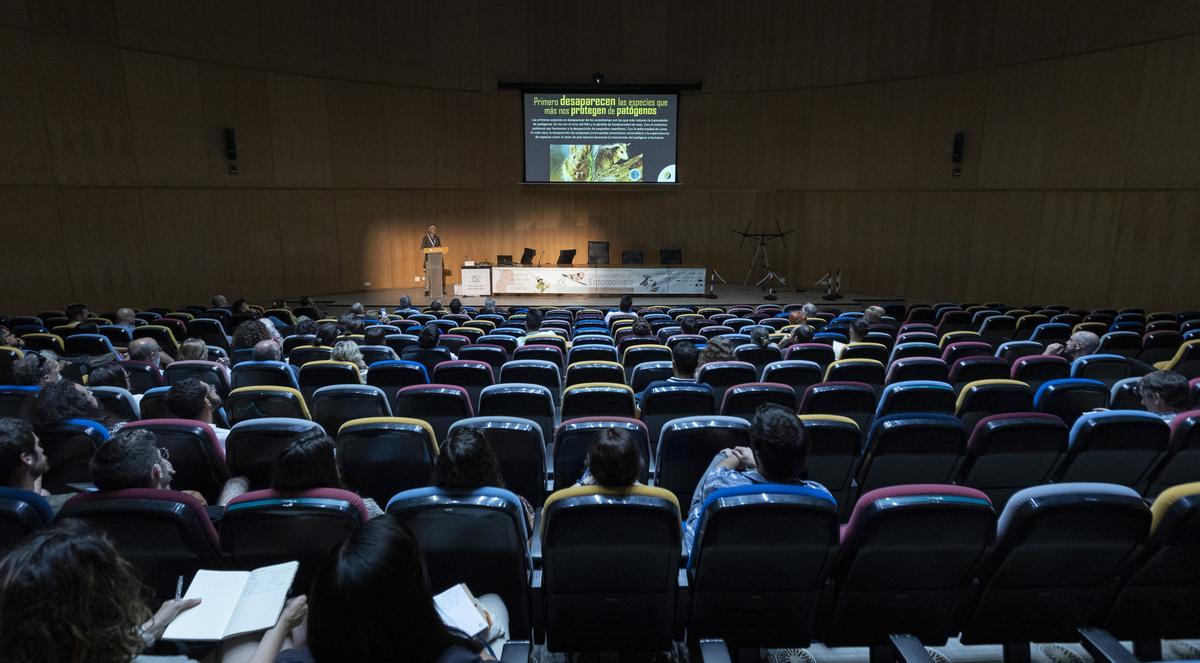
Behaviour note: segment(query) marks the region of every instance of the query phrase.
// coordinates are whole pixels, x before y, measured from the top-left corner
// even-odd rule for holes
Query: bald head
[[[278,343],[271,339],[268,339],[257,342],[253,347],[253,361],[277,361],[281,360],[281,349]]]
[[[1081,356],[1095,353],[1100,343],[1100,338],[1094,333],[1086,331],[1080,331],[1075,333],[1070,337],[1070,341],[1077,349],[1073,356]]]
[[[131,360],[151,362],[155,360],[155,356],[160,350],[159,344],[152,338],[141,338],[132,340],[128,347],[128,353]]]
[[[134,324],[135,316],[135,312],[130,308],[121,308],[116,311],[116,324],[125,325],[129,325]]]

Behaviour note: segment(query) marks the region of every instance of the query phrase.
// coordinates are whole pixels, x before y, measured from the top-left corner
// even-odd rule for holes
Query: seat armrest
[[[531,609],[530,616],[533,629],[535,643],[545,644],[545,628],[543,612],[543,572],[538,568],[532,572],[530,587],[530,599]]]
[[[529,543],[530,549],[530,555],[532,566],[535,571],[541,569],[543,560],[542,552],[541,525],[540,520],[541,514],[540,510],[535,517],[534,529]]]
[[[1093,627],[1080,627],[1078,630],[1080,634],[1082,644],[1096,663],[1139,663],[1139,659],[1121,645],[1119,641],[1107,631],[1101,628]]]
[[[528,663],[531,653],[531,644],[527,641],[508,641],[504,647],[500,659],[502,663]]]
[[[899,663],[933,663],[933,659],[920,641],[914,636],[906,634],[890,634],[889,643]]]

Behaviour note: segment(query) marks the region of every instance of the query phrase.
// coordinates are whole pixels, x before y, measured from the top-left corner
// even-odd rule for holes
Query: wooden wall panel
[[[415,278],[423,275],[423,263],[420,251],[420,238],[428,224],[438,222],[435,192],[430,190],[390,190],[388,194],[388,206],[391,231],[392,263],[400,287],[421,287],[421,282]],[[447,232],[444,240],[448,245],[457,242],[459,229],[438,229]],[[511,232],[517,233],[514,227]]]
[[[207,189],[176,189],[146,188],[141,191],[141,202],[145,234],[148,239],[146,268],[151,276],[152,301],[165,302],[177,305],[183,302],[207,303],[216,292],[210,291],[214,284],[223,284],[225,277],[220,259],[213,259],[225,249],[220,235],[214,233],[211,223],[214,212],[211,192]]]
[[[809,168],[809,154],[811,135],[812,95],[806,91],[789,91],[751,95],[750,102],[754,111],[751,124],[746,128],[755,136],[752,168],[748,168],[754,175],[753,187],[794,189],[803,188]]]
[[[1138,302],[1150,309],[1167,309],[1194,305],[1196,298],[1196,284],[1200,282],[1200,261],[1196,260],[1196,247],[1200,245],[1200,194],[1195,191],[1130,191],[1123,195],[1110,281],[1110,297],[1113,302]]]
[[[32,26],[36,31],[77,39],[115,45],[117,41],[117,29],[112,0],[29,0],[28,5]]]
[[[931,0],[875,0],[870,4],[871,21],[869,66],[868,78],[872,80],[887,80],[921,75],[926,72],[931,20]]]
[[[805,245],[800,258],[805,263],[806,283],[812,283],[825,272],[843,270],[848,290],[857,290],[864,287],[853,265],[864,260],[862,246],[858,243],[867,213],[867,199],[857,192],[832,192],[810,192],[806,197],[805,225],[802,236]]]
[[[518,81],[528,80],[527,45],[528,3],[520,0],[491,0],[479,4],[480,43],[480,88],[485,91],[494,90],[497,80]]]
[[[201,63],[199,70],[204,117],[204,141],[207,149],[210,184],[216,187],[267,187],[275,185],[276,180],[267,74],[247,68]],[[228,174],[225,128],[234,128],[237,147],[237,175]]]
[[[377,8],[380,35],[388,35],[379,39],[379,54],[382,80],[390,83],[413,86],[430,86],[431,43],[433,36],[430,30],[430,14],[435,4],[419,0],[387,0],[378,3]]]
[[[961,278],[948,278],[948,275],[966,274],[971,270],[970,257],[975,199],[975,192],[926,192],[917,195],[913,209],[907,265],[905,295],[909,297],[966,301],[966,281]]]
[[[1038,245],[1042,231],[1042,217],[1045,194],[1041,192],[980,192],[976,193],[969,254],[969,268],[964,274],[966,285],[965,299],[972,301],[1004,301],[1020,307],[1029,303],[1033,292],[1034,269],[1038,256]]]
[[[979,187],[984,188],[1036,188],[1045,180],[1049,158],[1049,147],[1054,129],[1055,111],[1062,65],[1060,59],[1023,65],[992,69],[987,101],[986,121],[983,133],[982,155],[979,170]]]
[[[860,172],[860,150],[864,149],[862,143],[866,111],[865,106],[869,91],[866,85],[816,89],[813,93],[812,130],[809,152],[809,166],[807,184],[809,188],[852,188],[858,184]]]
[[[1108,294],[1121,202],[1121,192],[1050,192],[1046,194],[1038,245],[1032,297],[1043,304],[1069,302],[1073,305],[1093,307],[1117,304],[1109,300]]]
[[[394,276],[392,266],[392,234],[387,192],[383,190],[365,191],[340,191],[335,193],[335,224],[337,236],[338,262],[340,278],[338,289],[346,291],[353,291],[368,288],[384,288],[401,287]]]
[[[384,121],[388,184],[392,188],[422,188],[433,187],[437,180],[436,151],[439,147],[438,139],[425,122],[432,122],[434,117],[434,94],[428,90],[401,89],[390,87],[383,90]]]
[[[267,69],[319,77],[328,73],[328,43],[327,22],[338,4],[333,0],[306,0],[302,2],[287,0],[256,0],[260,11],[259,37],[261,41],[263,65]]]
[[[125,51],[124,60],[130,119],[140,184],[155,186],[205,186],[209,184],[209,168],[197,64],[190,60]]]
[[[213,212],[210,227],[222,248],[213,258],[221,270],[222,278],[212,285],[213,289],[223,292],[231,297],[270,299],[297,292],[285,287],[282,251],[282,231],[279,215],[279,201],[275,191],[260,189],[212,189]]]
[[[193,15],[193,2],[189,0],[113,0],[119,37],[122,47],[145,50],[185,57],[195,57],[195,39]]]
[[[1138,107],[1125,183],[1130,187],[1182,187],[1195,188],[1200,186],[1200,37],[1194,36],[1147,46],[1145,68],[1138,97]]]
[[[934,74],[975,70],[987,67],[991,59],[995,16],[997,0],[933,0],[932,6],[927,69],[928,73]]]
[[[58,38],[40,38],[38,42],[39,74],[45,107],[45,119],[56,183],[63,185],[131,185],[136,183],[136,171],[129,125],[121,56],[118,49]]]
[[[29,15],[25,0],[0,0],[0,25],[8,26],[29,27]]]
[[[56,203],[56,192],[47,188],[0,187],[0,209],[4,209],[6,218],[19,219],[23,227],[32,231],[21,233],[20,242],[9,239],[0,243],[0,264],[7,266],[4,292],[1,305],[7,315],[33,314],[52,306],[64,306],[72,293],[71,274],[65,266],[64,240]]]
[[[969,73],[925,78],[924,83],[920,137],[916,150],[917,167],[916,186],[941,189],[972,189],[978,185],[986,111],[988,76],[986,72]],[[952,178],[952,156],[954,136],[958,132],[965,133],[961,177]]]
[[[859,172],[858,185],[865,188],[911,188],[915,182],[919,140],[921,135],[923,79],[907,79],[868,86],[865,93],[866,104],[859,155]]]
[[[328,190],[278,190],[277,194],[279,238],[283,269],[283,287],[289,293],[315,293],[328,292],[338,283],[339,265],[338,236],[333,192]]]
[[[813,26],[813,62],[812,85],[825,85],[861,81],[867,79],[870,48],[868,35],[871,29],[870,4],[863,2],[848,3],[837,0],[815,0],[808,18]]]
[[[478,120],[486,107],[483,95],[479,93],[446,91],[435,95],[433,101],[433,121],[435,140],[433,152],[415,156],[420,163],[414,165],[419,168],[436,167],[436,184],[438,188],[480,187],[482,183],[484,170],[492,166],[484,156],[490,147],[483,141],[484,130]]]
[[[377,0],[339,0],[331,5],[331,9],[325,16],[328,44],[327,76],[358,81],[381,81],[380,39]],[[392,47],[389,38],[387,47]]]
[[[1050,158],[1046,184],[1051,187],[1072,188],[1119,187],[1123,184],[1136,112],[1138,91],[1145,49],[1138,47],[1064,59],[1053,133],[1050,143]],[[1086,122],[1079,122],[1080,117],[1089,118]]]
[[[1061,55],[1065,52],[1065,42],[1070,20],[1065,2],[1046,3],[1041,0],[1002,0],[997,3],[992,64],[996,65],[1035,60]]]
[[[73,187],[59,189],[57,198],[63,241],[59,254],[71,281],[70,299],[85,302],[94,310],[103,310],[124,305],[151,305],[155,293],[151,282],[158,277],[149,270],[148,255],[149,250],[177,250],[178,246],[168,238],[155,238],[153,246],[144,229],[140,197],[134,188],[97,188]]]
[[[0,161],[0,184],[52,184],[52,173],[44,119],[44,108],[41,96],[32,35],[26,31],[3,29],[0,33],[0,88],[12,93],[0,95],[0,154],[8,155]]]
[[[432,4],[430,30],[436,37],[430,40],[431,53],[430,60],[432,83],[435,87],[455,89],[477,90],[481,87],[480,74],[480,32],[488,28],[479,24],[478,0],[444,0]]]
[[[329,82],[328,87],[330,149],[333,186],[341,188],[383,188],[387,182],[386,143],[379,138],[386,134],[383,101],[383,88],[377,85],[343,82]]]
[[[329,187],[332,183],[330,156],[330,140],[325,80],[298,76],[272,75],[268,77],[268,98],[271,126],[271,136],[277,187]]]
[[[261,66],[263,61],[259,6],[257,2],[242,0],[192,0],[196,55],[202,60],[251,66]]]

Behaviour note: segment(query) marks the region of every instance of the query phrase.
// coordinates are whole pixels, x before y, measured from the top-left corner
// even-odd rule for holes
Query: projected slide
[[[678,180],[676,166],[676,128],[678,96],[674,94],[580,93],[524,93],[525,165],[525,182],[584,183],[674,183]]]

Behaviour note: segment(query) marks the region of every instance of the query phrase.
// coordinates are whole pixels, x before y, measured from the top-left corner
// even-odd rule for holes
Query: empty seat
[[[970,435],[964,460],[958,473],[957,483],[984,491],[996,507],[1002,507],[1014,493],[1022,489],[1048,482],[1068,449],[1068,427],[1054,415],[1034,412],[1008,412],[984,417],[977,422]]]
[[[779,405],[793,412],[797,409],[796,404],[795,393],[790,386],[776,383],[760,382],[752,382],[734,386],[727,390],[723,399],[720,414],[727,416],[741,417],[748,420],[753,419],[756,411],[761,405],[771,403]]]
[[[1016,319],[1007,315],[996,315],[990,316],[983,320],[981,325],[978,330],[983,340],[996,345],[1009,341],[1012,337],[1015,331],[1016,325]]]
[[[480,361],[458,360],[439,363],[435,368],[432,381],[438,383],[456,385],[464,388],[470,397],[473,407],[478,408],[480,392],[486,387],[495,383],[490,365]]]
[[[547,648],[552,651],[620,650],[629,651],[664,651],[671,648],[674,631],[680,552],[680,513],[677,501],[665,490],[637,485],[623,492],[594,487],[571,488],[548,497],[542,523],[543,570],[541,591]]]
[[[885,373],[882,362],[870,359],[841,359],[830,364],[825,373],[825,382],[858,382],[867,384],[877,391],[881,390],[884,383]]]
[[[1070,362],[1063,357],[1051,355],[1032,355],[1019,358],[1013,362],[1010,375],[1012,379],[1024,382],[1036,393],[1046,382],[1068,378],[1070,373]]]
[[[1035,328],[1029,340],[1047,345],[1054,343],[1066,343],[1071,334],[1071,326],[1068,324],[1048,322],[1039,325]]]
[[[809,645],[812,637],[820,600],[838,547],[839,537],[837,504],[827,492],[805,486],[758,484],[717,490],[704,501],[688,563],[691,614],[688,623],[688,638],[722,638],[731,649]]]
[[[663,426],[669,421],[677,418],[693,416],[710,415],[715,413],[712,389],[706,385],[681,383],[662,383],[647,389],[644,393],[639,416],[648,428],[651,444],[656,446]]]
[[[628,383],[635,393],[641,393],[653,383],[670,379],[674,374],[672,363],[668,361],[653,361],[639,363],[627,375]]]
[[[1019,358],[1034,355],[1042,355],[1046,349],[1042,344],[1029,341],[1009,341],[998,346],[994,355],[1003,358],[1011,367]]]
[[[504,349],[510,358],[519,346],[516,338],[511,336],[496,333],[493,329],[493,333],[487,334],[476,340],[477,344],[493,345]]]
[[[288,418],[307,419],[311,418],[308,408],[301,394],[298,390],[287,387],[264,386],[234,388],[225,401],[224,406],[230,424],[235,425],[240,422],[260,418]],[[146,401],[148,395],[142,399],[143,416],[158,416],[148,410]]]
[[[783,359],[783,353],[778,347],[770,346],[764,347],[751,343],[737,346],[734,351],[735,360],[751,363],[756,369],[756,379],[761,379],[764,368],[769,364]]]
[[[231,371],[231,387],[236,388],[250,386],[278,386],[289,387],[299,390],[299,384],[291,367],[286,363],[279,361],[245,361],[234,366]]]
[[[1170,428],[1158,415],[1137,411],[1084,412],[1075,422],[1071,430],[1068,453],[1057,476],[1058,482],[1101,482],[1137,487],[1148,478],[1148,474],[1161,460],[1167,451],[1170,438]]]
[[[450,425],[457,420],[475,416],[468,392],[460,386],[431,383],[427,385],[416,385],[403,388],[397,393],[393,411],[396,416],[409,417],[424,420],[430,424],[438,441],[444,440]]]
[[[1007,363],[1002,359],[992,356],[972,356],[959,359],[950,366],[949,381],[956,389],[960,390],[968,383],[984,380],[1005,379],[1009,377],[1010,369]]]
[[[961,422],[953,416],[934,414],[897,414],[874,420],[862,453],[863,457],[858,473],[858,484],[861,493],[879,488],[910,483],[950,483],[966,447],[967,436]]]
[[[139,402],[130,391],[120,387],[99,386],[89,388],[99,405],[107,412],[119,419],[125,421],[134,421],[142,418]]]
[[[1108,404],[1108,390],[1100,381],[1069,378],[1047,381],[1035,392],[1034,406],[1037,411],[1046,412],[1057,416],[1070,426],[1084,413],[1099,408],[1105,408]]]
[[[38,332],[32,333],[25,333],[21,335],[21,339],[24,345],[27,350],[44,351],[51,351],[61,355],[65,353],[63,339],[59,336],[55,334]]]
[[[874,417],[877,401],[874,389],[869,385],[856,382],[826,382],[811,385],[801,397],[800,414],[832,414],[845,416],[855,421],[862,431],[868,430]]]
[[[337,432],[335,443],[344,481],[349,488],[380,503],[385,503],[389,496],[403,490],[427,485],[431,477],[435,460],[438,454],[438,446],[432,427],[423,420],[400,417],[375,417],[348,421]]]
[[[291,561],[300,562],[294,583],[299,587],[309,587],[317,569],[333,548],[350,537],[369,517],[366,507],[359,496],[349,491],[335,488],[319,488],[296,492],[282,492],[269,489],[246,492],[230,501],[220,521],[220,542],[232,568],[250,570],[268,565]]]
[[[363,362],[369,366],[382,361],[397,360],[399,355],[391,348],[385,345],[359,345],[360,352],[363,356]]]
[[[561,372],[565,368],[564,351],[560,348],[553,345],[539,343],[535,344],[531,342],[517,349],[513,354],[513,360],[538,360],[550,362],[556,366]],[[540,342],[542,338],[535,339]]]
[[[451,426],[448,435],[452,436],[457,428],[477,429],[482,432],[495,453],[507,489],[526,498],[532,505],[540,505],[545,495],[547,468],[547,446],[537,422],[525,418],[496,416],[481,417],[460,420]]]
[[[320,424],[330,436],[335,436],[342,425],[351,420],[375,417],[390,417],[392,412],[387,395],[378,387],[367,385],[330,385],[316,390],[311,399],[313,420]]]
[[[843,516],[848,513],[852,484],[859,462],[862,445],[862,434],[855,422],[847,417],[823,414],[807,414],[798,416],[810,440],[806,473],[806,479],[822,484],[833,495]]]
[[[963,644],[1051,642],[1077,639],[1077,627],[1094,619],[1098,604],[1129,559],[1146,543],[1151,525],[1151,511],[1133,489],[1109,484],[1069,483],[1030,487],[1011,496],[998,521],[995,545],[979,574],[982,590],[972,615],[965,625],[961,638]]]
[[[942,351],[935,343],[918,341],[907,341],[909,342],[896,343],[889,356],[889,367],[899,360],[903,359],[918,358],[935,358],[940,360]]]
[[[618,363],[620,358],[615,348],[611,345],[591,344],[580,345],[577,338],[577,342],[568,352],[567,359],[568,365],[580,362],[608,361],[609,362]]]
[[[109,433],[105,427],[97,422],[83,419],[70,419],[52,427],[35,430],[50,468],[42,477],[42,487],[53,494],[61,494],[73,492],[68,483],[90,483],[89,463],[97,447],[109,438]]]
[[[962,341],[947,345],[942,352],[941,359],[945,362],[947,366],[952,366],[960,359],[968,357],[989,357],[994,356],[994,347],[987,343],[979,341]]]
[[[860,497],[842,534],[840,554],[833,573],[833,593],[822,641],[829,646],[886,644],[891,633],[909,634],[929,645],[943,644],[957,629],[957,621],[975,573],[993,537],[997,517],[985,494],[972,488],[944,485],[901,485],[869,492]]]
[[[543,385],[513,383],[515,384],[500,384],[485,388],[481,393],[479,414],[486,417],[495,416],[507,416],[524,418],[534,421],[542,430],[543,439],[547,441],[553,440],[557,419],[553,396],[551,390]]]
[[[362,385],[361,375],[358,366],[352,362],[328,360],[309,361],[300,367],[299,378],[300,390],[311,409],[313,395],[319,388],[332,385]]]
[[[177,579],[183,575],[186,585],[199,569],[221,569],[225,566],[217,533],[201,502],[192,496],[178,491],[144,488],[102,492],[76,494],[64,504],[58,515],[59,520],[70,518],[84,521],[94,531],[102,531],[110,538],[121,555],[137,569],[143,582],[153,590],[159,600],[171,599],[176,595]]]
[[[800,397],[808,387],[821,381],[822,373],[820,366],[814,362],[803,360],[783,360],[768,364],[764,369],[762,377],[762,382],[771,382],[785,384],[791,387],[795,396],[795,401],[798,406]]]
[[[931,357],[910,356],[903,358],[894,359],[889,366],[885,378],[885,385],[917,380],[948,382],[949,370],[947,364],[939,358]]]
[[[227,352],[231,350],[229,339],[221,322],[211,318],[196,318],[186,323],[188,336],[202,339],[206,345],[212,345],[221,348]]]
[[[787,360],[800,360],[811,361],[817,364],[823,372],[836,359],[831,345],[816,343],[801,343],[791,345],[786,349],[784,357]]]
[[[698,383],[708,385],[712,388],[716,405],[722,403],[727,390],[735,385],[754,382],[756,378],[757,372],[753,365],[743,361],[714,361],[702,365],[697,369],[696,376]]]
[[[91,355],[95,356],[115,354],[115,349],[107,337],[99,334],[81,334],[77,333],[66,338],[64,344],[66,355]]]
[[[1014,380],[983,380],[965,385],[960,391],[955,410],[956,416],[962,420],[965,428],[968,432],[973,431],[977,423],[982,419],[996,414],[1018,412],[1028,412],[1033,410],[1033,392],[1027,384]]]
[[[952,386],[945,382],[921,380],[912,381],[898,382],[887,385],[882,392],[875,414],[875,419],[891,414],[921,412],[930,413],[954,414],[956,394]]]
[[[498,375],[501,368],[507,360],[507,354],[504,349],[493,345],[471,345],[461,348],[457,356],[461,360],[481,361],[487,364],[491,367],[493,377]]]
[[[1162,362],[1168,362],[1176,355],[1182,345],[1182,336],[1178,331],[1158,331],[1146,333],[1143,337],[1141,346],[1136,358],[1144,363],[1153,365]]]
[[[637,412],[633,390],[625,384],[603,383],[585,383],[568,387],[563,394],[561,417],[563,421],[582,417],[609,416],[636,418]]]
[[[167,450],[167,455],[175,471],[170,487],[176,490],[189,490],[199,492],[209,504],[216,504],[226,481],[230,478],[225,459],[224,448],[210,425],[201,422],[174,418],[168,419],[148,419],[129,423],[122,429],[145,429],[153,433],[157,440],[157,446]]]
[[[494,593],[500,596],[508,610],[510,635],[515,638],[528,639],[532,623],[530,586],[532,569],[527,547],[529,535],[524,507],[517,496],[508,490],[492,487],[482,488],[469,492],[453,492],[431,487],[401,491],[387,502],[387,513],[403,522],[418,541],[432,588],[437,591],[465,582],[474,594]]]
[[[1134,376],[1134,366],[1123,356],[1112,354],[1092,354],[1076,358],[1071,364],[1070,377],[1097,380],[1102,382],[1110,389],[1120,380]]]
[[[669,422],[662,429],[656,452],[656,475],[655,485],[671,491],[681,503],[690,504],[695,487],[716,454],[723,449],[749,445],[750,422],[738,417],[716,416],[683,417]]]
[[[1126,331],[1111,331],[1101,336],[1099,345],[1095,352],[1099,354],[1114,354],[1128,358],[1136,357],[1141,348],[1141,336],[1138,332]]]
[[[587,452],[597,435],[604,429],[621,429],[633,436],[643,461],[639,481],[647,484],[652,460],[652,442],[649,438],[647,426],[642,422],[626,417],[603,416],[565,420],[555,432],[553,454],[554,488],[557,490],[569,487],[581,478],[585,469]]]
[[[429,380],[424,365],[418,362],[405,360],[391,360],[378,362],[368,367],[367,378],[367,385],[379,387],[392,397],[400,388],[420,384],[427,384]]]
[[[34,492],[16,488],[0,486],[0,557],[2,557],[29,535],[49,525],[53,519],[54,513],[45,498]]]
[[[505,364],[501,371],[499,383],[504,384],[537,384],[545,387],[550,391],[555,406],[559,405],[561,401],[562,380],[561,373],[558,366],[550,362],[542,360],[514,360]]]
[[[317,361],[328,361],[332,359],[332,348],[323,346],[298,346],[290,351],[287,356],[287,362],[295,366],[302,366],[310,362]]]
[[[272,466],[279,453],[300,435],[311,430],[321,429],[317,423],[302,419],[275,417],[245,420],[234,425],[226,439],[225,448],[225,460],[231,474],[246,476],[250,482],[250,488],[255,490],[269,487]]]
[[[626,384],[626,377],[623,367],[615,361],[601,360],[589,360],[572,363],[568,366],[566,374],[566,384],[568,388],[575,385],[593,382],[603,382],[621,384]]]
[[[26,403],[35,398],[40,391],[40,387],[23,385],[1,385],[0,390],[0,417],[22,417],[26,407]]]
[[[1190,340],[1183,343],[1172,358],[1155,364],[1155,368],[1178,373],[1189,379],[1200,378],[1200,340]]]
[[[672,361],[671,349],[664,345],[633,345],[622,352],[622,363],[627,373],[631,373],[637,365],[647,362],[664,361]]]

